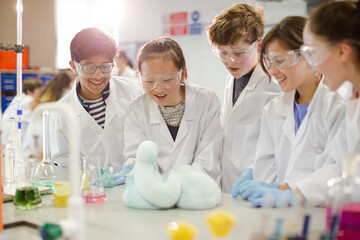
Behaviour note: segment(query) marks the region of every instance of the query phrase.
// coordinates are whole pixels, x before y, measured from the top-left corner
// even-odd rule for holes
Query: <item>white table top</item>
[[[170,239],[166,231],[167,224],[173,221],[183,220],[191,223],[197,227],[199,233],[193,240],[206,240],[211,239],[211,234],[205,216],[216,209],[196,211],[180,209],[176,208],[167,210],[142,210],[127,208],[122,201],[124,186],[117,186],[110,189],[106,189],[107,199],[104,203],[85,204],[86,222],[87,234],[86,239],[90,240],[107,239],[150,239],[163,240]],[[232,233],[227,239],[250,239],[252,234],[264,230],[272,234],[277,218],[281,216],[291,219],[297,212],[293,209],[257,209],[251,208],[249,202],[238,199],[234,199],[228,194],[223,194],[221,204],[216,208],[228,211],[237,217]],[[42,196],[42,207],[38,209],[25,211],[15,209],[14,204],[10,202],[3,205],[3,220],[4,224],[23,220],[37,224],[42,225],[47,222],[56,223],[61,220],[67,218],[67,208],[55,208],[53,205],[52,195]],[[312,217],[310,223],[310,232],[319,232],[325,230],[325,209],[321,208],[311,208],[310,211]],[[298,228],[302,229],[302,215],[298,219]],[[264,216],[268,219],[267,223],[264,228],[263,222]]]

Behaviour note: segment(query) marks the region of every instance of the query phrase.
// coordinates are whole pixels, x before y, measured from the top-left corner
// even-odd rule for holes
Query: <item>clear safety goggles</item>
[[[114,66],[114,63],[105,63],[100,65],[88,64],[80,64],[75,61],[74,61],[76,69],[79,75],[86,77],[94,77],[97,73],[97,69],[99,69],[101,74],[103,77],[107,77],[111,76],[111,73]]]
[[[263,59],[264,64],[269,72],[272,66],[280,70],[286,69],[297,64],[300,60],[302,56],[300,49],[295,49],[297,50],[293,50],[286,52],[269,52],[264,55],[264,61]]]
[[[310,66],[315,67],[322,63],[330,57],[331,53],[332,52],[326,49],[327,44],[329,46],[334,46],[342,42],[345,43],[360,46],[360,42],[359,40],[349,39],[342,39],[344,40],[337,41],[333,41],[323,45],[317,46],[302,45],[300,49],[301,50],[301,54],[303,55]]]
[[[182,71],[181,69],[179,72],[173,73],[160,74],[144,75],[138,74],[142,87],[147,90],[151,90],[155,89],[157,84],[161,86],[162,88],[167,89],[172,88],[180,84],[181,81]]]
[[[221,60],[221,61],[226,62],[230,59],[235,62],[245,62],[249,57],[253,55],[254,51],[256,48],[258,41],[255,41],[251,46],[246,49],[234,49],[230,48],[220,49],[216,46],[214,46],[213,45],[212,50],[215,56]]]

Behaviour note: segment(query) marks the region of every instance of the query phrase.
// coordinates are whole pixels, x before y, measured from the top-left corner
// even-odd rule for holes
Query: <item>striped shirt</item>
[[[94,100],[88,100],[81,97],[79,93],[80,91],[81,86],[79,83],[77,86],[77,95],[80,102],[85,109],[104,130],[105,120],[106,104],[105,100],[108,98],[110,91],[109,86],[109,82],[102,93],[102,97],[98,99]]]
[[[84,104],[88,105],[88,112],[101,127],[104,128],[105,120],[105,112],[106,108],[105,101],[104,102],[102,96],[101,98],[94,100],[87,100],[82,98]]]

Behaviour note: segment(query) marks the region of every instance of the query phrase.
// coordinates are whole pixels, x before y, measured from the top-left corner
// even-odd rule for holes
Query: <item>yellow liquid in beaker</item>
[[[54,206],[57,207],[66,207],[67,205],[67,200],[70,195],[70,182],[68,181],[64,181],[62,182],[54,182],[53,185]]]

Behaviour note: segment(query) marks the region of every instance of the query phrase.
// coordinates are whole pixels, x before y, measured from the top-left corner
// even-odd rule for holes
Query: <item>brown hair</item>
[[[22,89],[23,93],[27,93],[27,91],[30,91],[32,93],[38,88],[43,86],[43,85],[42,81],[36,78],[26,78],[28,79],[24,79],[22,85]]]
[[[107,35],[103,32],[97,28],[88,28],[82,30],[75,35],[71,42],[70,48],[71,54],[71,59],[77,62],[98,55],[104,54],[112,61],[115,57],[117,53],[118,49],[115,40],[111,36]]]
[[[277,25],[273,26],[269,32],[267,33],[262,42],[260,52],[260,63],[262,68],[268,77],[271,78],[271,76],[264,64],[264,59],[266,52],[267,47],[269,43],[275,40],[279,41],[283,46],[288,48],[291,50],[299,49],[303,42],[302,34],[306,23],[306,18],[299,16],[289,16],[280,21]]]
[[[254,7],[247,4],[235,4],[230,7],[224,10],[218,15],[214,19],[213,24],[212,24],[206,28],[209,40],[212,45],[233,45],[242,39],[249,44],[253,43],[263,36],[264,32],[264,26],[263,9],[258,5]]]
[[[181,69],[185,70],[186,66],[185,59],[181,48],[179,44],[174,40],[167,37],[163,37],[156,39],[152,40],[146,43],[139,49],[137,57],[137,67],[139,72],[141,73],[141,66],[143,62],[149,59],[153,59],[155,58],[162,57],[166,59],[172,60],[175,65],[179,70]],[[187,78],[187,74],[185,71],[185,78]]]
[[[68,89],[71,83],[73,83],[73,82],[75,78],[75,74],[70,70],[62,70],[54,76],[54,78],[47,82],[45,88],[41,91],[40,95],[36,97],[30,106],[31,112],[38,104],[46,102],[58,101],[63,95],[66,89]]]
[[[348,43],[353,46],[357,53],[357,57],[359,62],[360,52],[360,43],[356,44],[350,41],[355,40],[360,41],[360,2],[348,1],[341,1],[339,2],[327,2],[320,5],[311,12],[309,18],[309,23],[310,31],[317,35],[326,39],[327,41],[332,42],[349,41]]]

